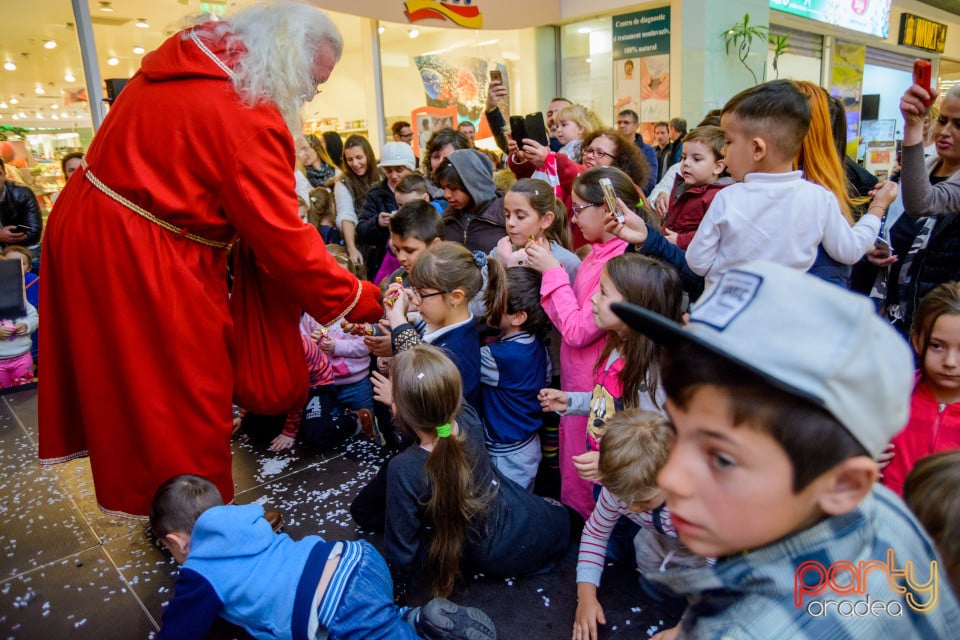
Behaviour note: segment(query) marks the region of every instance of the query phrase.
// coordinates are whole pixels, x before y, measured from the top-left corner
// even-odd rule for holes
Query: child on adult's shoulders
[[[716,566],[650,575],[647,579],[687,598],[689,604],[680,624],[681,637],[817,638],[822,637],[950,637],[960,622],[960,606],[950,588],[933,544],[900,499],[878,483],[877,457],[906,420],[913,380],[913,357],[903,339],[875,314],[870,300],[781,265],[753,262],[728,271],[693,308],[685,328],[637,306],[618,305],[614,308],[630,326],[667,346],[661,370],[674,437],[669,458],[657,478],[681,541],[695,554],[717,557]],[[856,615],[867,606],[870,615]]]

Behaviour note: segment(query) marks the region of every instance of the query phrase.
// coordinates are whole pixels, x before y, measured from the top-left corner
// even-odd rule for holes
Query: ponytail
[[[437,596],[446,596],[452,591],[459,570],[464,544],[474,519],[487,511],[488,501],[477,495],[473,474],[473,465],[459,435],[450,433],[451,425],[461,406],[462,383],[459,371],[454,364],[439,348],[424,343],[394,356],[390,378],[395,381],[394,396],[397,419],[416,434],[437,435],[438,439],[425,464],[425,470],[432,494],[426,506],[427,518],[434,530],[428,553],[428,565],[434,576],[434,591]]]

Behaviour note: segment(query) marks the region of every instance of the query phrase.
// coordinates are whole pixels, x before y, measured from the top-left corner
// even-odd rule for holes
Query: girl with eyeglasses
[[[647,183],[651,168],[634,142],[615,129],[597,129],[586,135],[582,142],[582,162],[578,163],[561,153],[555,153],[533,140],[518,141],[519,149],[509,157],[509,168],[520,178],[533,176],[536,171],[550,172],[555,170],[556,179],[553,183],[558,197],[570,211],[571,195],[574,180],[586,170],[594,167],[613,166],[624,172],[636,186],[637,196],[632,196],[633,202],[641,193],[641,187]],[[576,249],[587,244],[579,228],[571,223],[573,248]]]
[[[601,274],[606,263],[624,252],[628,244],[605,229],[604,218],[608,213],[599,181],[602,177],[609,179],[617,196],[625,202],[636,202],[636,187],[629,177],[619,169],[611,167],[594,167],[581,174],[574,182],[572,192],[571,219],[581,230],[592,249],[581,265],[572,286],[560,263],[542,243],[527,244],[528,266],[542,273],[541,304],[562,337],[560,352],[560,388],[571,391],[590,391],[593,387],[592,371],[603,349],[606,334],[594,321],[592,298],[599,291]],[[563,416],[560,422],[559,460],[561,484],[561,500],[587,518],[595,505],[591,483],[578,475],[573,459],[574,455],[581,454],[586,437],[586,418],[579,416]]]

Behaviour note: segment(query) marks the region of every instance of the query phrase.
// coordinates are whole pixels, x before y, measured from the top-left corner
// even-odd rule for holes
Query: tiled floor
[[[37,462],[36,389],[0,396],[0,638],[35,639],[74,639],[151,638],[156,634],[165,602],[171,597],[178,566],[148,541],[143,523],[106,516],[96,506],[88,461],[79,460],[52,468],[41,468]],[[317,455],[274,454],[234,443],[234,475],[237,503],[259,502],[284,513],[285,531],[295,538],[314,533],[330,539],[361,537],[347,510],[355,494],[375,472],[380,462],[376,449],[364,440],[352,439],[339,449]],[[500,639],[569,638],[575,607],[575,565],[577,540],[573,540],[564,561],[547,574],[523,579],[497,579],[469,576],[451,598],[459,602],[482,607],[496,622]],[[608,622],[600,638],[645,638],[672,621],[675,613],[644,602],[637,592],[635,576],[629,569],[608,568],[600,594]],[[247,637],[225,625],[212,635],[216,638]]]

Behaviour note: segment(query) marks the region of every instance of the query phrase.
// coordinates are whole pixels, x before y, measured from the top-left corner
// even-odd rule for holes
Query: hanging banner
[[[640,122],[650,123],[670,119],[670,6],[657,9],[612,16],[612,54],[614,69],[614,121],[619,112],[630,109],[638,113]]]
[[[858,136],[859,132],[861,99],[866,46],[838,41],[835,44],[831,76],[830,94],[841,99],[846,110],[848,140],[853,140]]]

